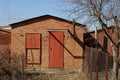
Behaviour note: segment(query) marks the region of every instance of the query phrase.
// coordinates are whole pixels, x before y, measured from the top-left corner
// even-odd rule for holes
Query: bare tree
[[[68,7],[68,11],[73,15],[80,19],[82,18],[83,21],[83,18],[86,18],[86,22],[89,22],[86,24],[93,24],[93,26],[96,24],[100,26],[103,30],[110,41],[111,42],[113,57],[113,80],[118,80],[118,73],[119,67],[118,69],[119,56],[119,52],[120,36],[120,31],[119,27],[120,19],[120,0],[64,0],[68,3],[71,4],[70,7],[69,9]],[[118,40],[114,41],[109,32],[108,29],[109,26],[114,26],[116,37],[116,38]]]

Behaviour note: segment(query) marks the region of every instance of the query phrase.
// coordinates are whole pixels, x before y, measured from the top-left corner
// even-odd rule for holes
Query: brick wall
[[[0,61],[3,61],[7,59],[10,59],[10,52],[11,46],[10,48],[11,42],[11,35],[10,31],[3,29],[0,28]]]
[[[10,48],[11,39],[11,35],[10,31],[2,29],[0,29],[0,49],[3,48],[4,50],[4,47],[9,48]]]

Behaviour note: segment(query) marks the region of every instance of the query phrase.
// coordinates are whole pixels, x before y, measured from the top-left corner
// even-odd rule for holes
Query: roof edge
[[[71,21],[58,17],[50,15],[46,14],[48,15],[44,15],[32,18],[18,22],[10,24],[9,25],[9,26],[14,27],[14,25],[21,24],[25,22],[29,21],[40,18],[46,17],[49,16],[47,17],[52,17],[57,19],[65,21],[69,23],[73,23],[73,21]],[[76,22],[75,21],[75,25],[81,26],[83,27],[87,26]]]
[[[10,29],[4,29],[0,28],[0,31],[7,32],[7,33],[11,33]]]

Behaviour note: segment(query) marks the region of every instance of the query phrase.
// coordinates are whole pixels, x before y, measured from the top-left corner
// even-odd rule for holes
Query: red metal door
[[[63,48],[64,50],[63,45],[63,39],[64,33],[62,32],[50,32],[50,68],[63,68]]]

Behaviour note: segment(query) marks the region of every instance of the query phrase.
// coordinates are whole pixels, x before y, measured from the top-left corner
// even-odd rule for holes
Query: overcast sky
[[[35,17],[40,16],[47,14],[54,15],[52,16],[57,16],[62,18],[69,19],[67,14],[63,13],[62,12],[60,7],[61,1],[59,0],[0,0],[0,26],[5,26],[12,23],[27,19]]]

